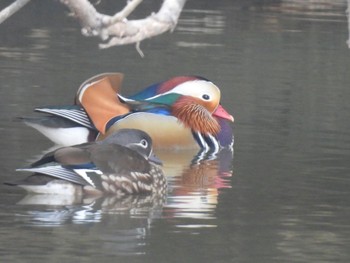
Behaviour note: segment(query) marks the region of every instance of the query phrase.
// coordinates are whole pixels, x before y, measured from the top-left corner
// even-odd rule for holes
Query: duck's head
[[[213,82],[201,77],[190,76],[188,77],[176,77],[157,85],[157,91],[155,96],[149,97],[144,100],[153,103],[157,103],[169,106],[171,110],[172,115],[178,118],[181,123],[190,128],[195,132],[199,132],[205,134],[212,134],[216,135],[220,130],[220,126],[213,116],[216,116],[219,108],[221,117],[233,121],[233,117],[229,114],[219,105],[221,96],[219,88]]]
[[[137,152],[147,160],[159,164],[163,163],[153,154],[152,140],[150,136],[146,132],[136,129],[120,129],[98,143],[107,144],[116,144],[124,146],[132,150]]]
[[[220,91],[218,87],[210,81],[204,78],[195,76],[178,76],[180,77],[175,77],[161,83],[156,84],[157,89],[153,96],[149,96],[146,100],[152,100],[158,97],[170,94],[177,94],[186,97],[192,97],[191,99],[196,101],[196,102],[204,107],[211,113],[213,113],[219,104],[220,100]]]

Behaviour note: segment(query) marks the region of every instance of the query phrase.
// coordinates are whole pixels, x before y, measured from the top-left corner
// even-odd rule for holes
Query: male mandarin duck
[[[81,142],[105,138],[115,131],[124,128],[132,128],[144,130],[152,137],[155,148],[170,148],[187,149],[200,148],[217,150],[222,147],[231,147],[233,142],[233,136],[230,124],[234,119],[220,104],[220,91],[217,86],[205,78],[194,76],[180,76],[148,87],[142,91],[127,98],[120,95],[119,91],[123,77],[121,73],[106,73],[91,78],[84,82],[78,90],[76,98],[76,105],[65,107],[42,107],[35,110],[55,115],[46,117],[46,119],[25,119],[27,124],[37,129],[57,144],[68,145],[77,139]],[[71,131],[75,131],[78,136],[72,136]],[[59,127],[56,126],[59,121]]]
[[[32,164],[30,168],[18,169],[18,171],[25,171],[35,173],[21,181],[5,184],[18,186],[30,192],[36,193],[47,194],[86,195],[101,195],[105,194],[110,195],[122,196],[130,194],[155,194],[164,195],[167,187],[166,180],[162,170],[159,165],[161,161],[152,154],[152,140],[149,135],[142,131],[133,129],[121,129],[105,139],[104,140],[60,148],[43,156],[41,159]]]

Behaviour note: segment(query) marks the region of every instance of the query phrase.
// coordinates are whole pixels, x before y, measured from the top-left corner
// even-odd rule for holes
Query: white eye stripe
[[[149,143],[146,139],[142,139],[141,141],[136,143],[136,142],[125,145],[129,148],[136,149],[140,147],[144,149],[147,149],[149,147]]]
[[[148,147],[148,144],[147,140],[143,139],[142,139],[139,144],[141,147],[146,148]]]
[[[221,97],[220,96],[220,91],[218,87],[216,85],[209,81],[203,80],[192,80],[180,84],[174,88],[164,93],[156,95],[156,96],[148,98],[147,100],[150,100],[167,94],[176,93],[187,96],[190,96],[202,99],[203,100],[209,101],[213,99],[217,96]]]
[[[185,82],[179,85],[169,92],[173,92],[185,95],[187,95],[200,98],[200,99],[204,99],[204,97],[206,94],[209,98],[205,100],[208,100],[212,98],[216,94],[214,93],[219,91],[217,87],[211,82],[204,80],[195,80],[191,81]]]

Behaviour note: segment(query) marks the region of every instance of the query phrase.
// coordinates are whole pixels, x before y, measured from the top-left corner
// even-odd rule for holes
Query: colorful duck
[[[45,194],[90,195],[101,195],[105,194],[110,195],[122,196],[130,194],[149,194],[164,195],[167,187],[166,180],[162,170],[159,165],[160,161],[152,153],[152,139],[143,131],[132,129],[122,129],[103,140],[74,146],[60,148],[43,156],[41,159],[32,164],[30,168],[18,169],[18,171],[25,171],[35,173],[23,180],[7,184],[21,187],[29,192]]]
[[[142,91],[127,98],[120,95],[119,91],[123,77],[121,73],[106,73],[94,77],[84,82],[78,90],[76,98],[76,105],[65,107],[50,107],[36,108],[37,111],[52,114],[44,119],[25,119],[26,123],[40,131],[57,144],[68,145],[75,141],[82,142],[105,138],[117,130],[125,128],[132,128],[144,130],[152,137],[155,148],[167,148],[190,149],[197,148],[218,150],[223,147],[231,147],[233,142],[232,128],[230,124],[234,119],[220,104],[220,91],[217,86],[205,78],[194,76],[180,76],[148,87]]]

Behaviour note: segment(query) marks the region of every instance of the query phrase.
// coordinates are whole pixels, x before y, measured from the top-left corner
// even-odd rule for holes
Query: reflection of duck
[[[230,179],[232,173],[233,149],[224,149],[215,155],[209,153],[201,152],[186,161],[186,165],[182,165],[177,168],[177,175],[169,179],[169,184],[170,192],[167,204],[164,209],[165,216],[170,218],[179,217],[209,219],[213,219],[215,209],[218,202],[219,190],[223,188],[231,188]],[[163,158],[164,164],[164,170],[166,171],[168,166],[174,167],[178,160],[183,160],[180,153],[180,158],[176,159],[174,156],[170,159]],[[202,224],[195,225],[195,227],[208,227],[207,223]]]
[[[121,196],[128,194],[163,194],[166,189],[166,181],[160,167],[153,162],[158,161],[152,154],[152,142],[150,137],[143,131],[131,129],[124,129],[116,132],[105,140],[68,147],[63,147],[48,153],[28,168],[18,170],[23,171],[35,172],[35,174],[23,180],[8,184],[20,186],[30,192],[40,193],[63,194],[75,195],[90,194],[98,195],[105,194],[109,194]]]
[[[78,240],[84,246],[85,242],[89,243],[90,237],[96,238],[98,235],[100,242],[95,246],[102,246],[108,244],[113,244],[113,248],[109,252],[115,255],[133,255],[145,253],[148,237],[151,232],[151,228],[153,220],[161,217],[164,200],[164,196],[153,195],[143,196],[130,195],[119,198],[114,196],[94,197],[75,199],[76,203],[63,205],[56,202],[54,206],[50,199],[57,199],[50,195],[28,195],[17,204],[27,206],[22,211],[26,211],[18,215],[17,221],[24,221],[24,224],[39,227],[51,227],[65,225],[63,230],[55,233],[55,235],[64,235],[65,239],[70,239],[72,233],[76,233],[77,225],[89,225],[89,232],[81,231]]]
[[[40,195],[36,194],[27,194],[16,204],[23,205],[41,205],[47,207],[52,207],[66,209],[68,205],[71,209],[71,213],[67,213],[64,215],[70,214],[71,217],[76,211],[86,210],[87,211],[96,211],[96,213],[120,214],[127,213],[131,210],[139,210],[138,214],[148,213],[153,209],[161,209],[165,201],[166,195],[129,195],[121,197],[113,196],[86,196],[60,195],[44,194]]]
[[[94,77],[84,82],[78,91],[76,102],[78,105],[62,107],[52,107],[38,108],[37,111],[44,112],[54,115],[43,119],[25,119],[27,124],[37,129],[56,143],[67,145],[76,139],[81,143],[95,138],[96,132],[100,132],[100,137],[104,138],[117,129],[126,128],[134,128],[146,131],[153,139],[155,148],[192,148],[196,149],[203,148],[207,149],[231,146],[232,138],[222,131],[221,120],[233,121],[233,117],[220,105],[220,91],[217,86],[208,80],[200,77],[190,76],[175,77],[167,81],[152,85],[140,92],[128,98],[118,95],[123,75],[119,73],[106,73]]]
[[[198,160],[196,156],[193,160],[191,165],[182,171],[181,186],[184,188],[188,188],[194,190],[216,189],[225,188],[230,188],[230,185],[226,178],[232,176],[232,168],[233,152],[230,150],[223,150],[214,157],[210,155],[210,158]]]

